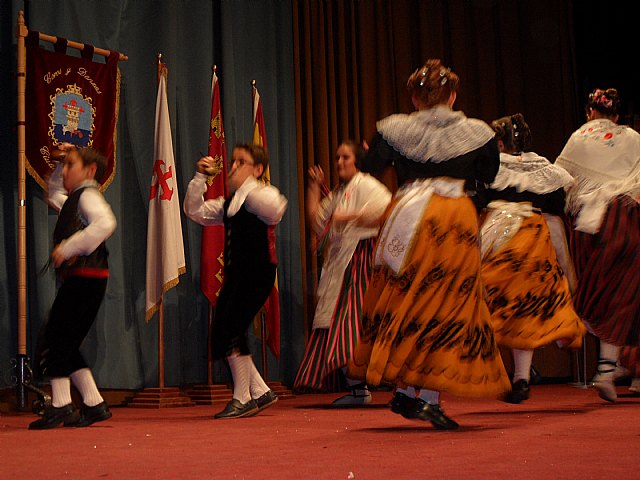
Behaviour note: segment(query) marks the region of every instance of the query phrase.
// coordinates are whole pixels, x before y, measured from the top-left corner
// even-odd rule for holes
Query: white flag
[[[148,219],[146,272],[146,310],[145,319],[149,320],[159,307],[162,294],[179,283],[179,275],[185,273],[186,269],[181,225],[180,208],[166,90],[166,68],[163,68],[158,87],[155,122],[154,160],[150,191]]]

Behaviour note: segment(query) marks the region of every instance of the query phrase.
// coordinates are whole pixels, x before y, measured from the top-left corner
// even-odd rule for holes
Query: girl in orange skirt
[[[455,429],[459,425],[443,413],[439,400],[439,391],[468,396],[498,395],[509,389],[510,385],[495,340],[480,280],[480,259],[477,212],[470,197],[477,189],[477,183],[490,183],[497,173],[499,162],[497,146],[492,129],[482,121],[465,117],[463,113],[452,111],[459,78],[438,60],[429,60],[409,77],[408,87],[416,112],[409,115],[393,115],[378,122],[376,132],[362,169],[375,173],[393,164],[401,187],[394,197],[380,234],[374,257],[374,272],[364,299],[361,339],[349,364],[349,375],[376,386],[385,381],[397,386],[390,409],[407,418],[429,421],[438,429]],[[417,398],[412,390],[420,391]]]
[[[573,307],[568,278],[574,278],[572,263],[569,259],[563,223],[558,217],[564,213],[564,189],[574,181],[567,171],[529,150],[531,142],[531,134],[522,114],[518,113],[492,122],[500,150],[500,169],[488,192],[488,214],[481,230],[482,256],[482,276],[497,342],[512,349],[514,360],[514,372],[512,389],[504,399],[510,403],[519,403],[529,397],[530,371],[534,349],[553,342],[575,349],[581,346],[586,329]]]

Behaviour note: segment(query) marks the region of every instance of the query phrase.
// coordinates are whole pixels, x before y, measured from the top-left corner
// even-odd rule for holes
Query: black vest
[[[224,250],[224,263],[225,273],[229,270],[238,271],[250,271],[268,264],[276,264],[275,254],[270,238],[274,233],[274,229],[263,222],[255,215],[247,211],[243,204],[234,216],[228,218],[227,213],[231,199],[226,199],[224,206],[225,245]]]
[[[82,221],[78,211],[78,206],[80,197],[85,188],[96,188],[94,187],[81,187],[71,193],[61,208],[57,222],[54,230],[53,237],[54,245],[58,245],[61,241],[70,237],[75,233],[87,227]],[[67,276],[81,269],[104,270],[108,270],[108,252],[104,241],[90,254],[86,256],[79,256],[66,260],[61,266],[56,269],[59,276]]]

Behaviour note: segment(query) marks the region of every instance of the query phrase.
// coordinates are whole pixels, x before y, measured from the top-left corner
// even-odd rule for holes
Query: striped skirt
[[[621,350],[619,360],[620,364],[629,370],[631,374],[632,378],[640,378],[640,347],[623,347]]]
[[[402,387],[409,386],[447,392],[463,396],[487,396],[498,395],[510,389],[510,383],[496,343],[480,280],[480,257],[477,214],[474,205],[467,197],[449,198],[433,194],[423,214],[402,272],[397,277],[386,265],[375,267],[365,298],[362,322],[361,339],[349,364],[348,373],[351,378],[365,379],[370,386],[386,382]]]
[[[564,346],[575,349],[581,347],[586,328],[574,309],[567,279],[557,259],[548,228],[543,216],[538,213],[523,219],[522,224],[513,238],[483,260],[482,271],[482,278],[487,296],[487,303],[491,312],[497,343],[512,348],[531,350],[558,340]]]
[[[346,365],[353,352],[359,338],[360,322],[364,292],[371,276],[371,259],[375,237],[359,241],[352,258],[344,273],[343,282],[333,315],[330,328],[318,328],[313,330],[310,336],[303,359],[294,383],[294,391],[316,390],[328,392],[340,390],[341,368]]]
[[[588,234],[571,229],[570,247],[578,278],[578,286],[574,301],[577,312],[599,338],[605,342],[620,346],[640,346],[640,205],[627,197],[618,197],[610,204],[599,232],[595,234]]]

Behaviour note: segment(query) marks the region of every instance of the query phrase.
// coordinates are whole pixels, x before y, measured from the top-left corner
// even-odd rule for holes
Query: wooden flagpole
[[[158,387],[162,390],[164,387],[164,314],[164,303],[163,301],[164,297],[163,292],[160,297],[158,312]],[[159,87],[161,77],[163,74],[162,53],[157,53],[157,83]]]
[[[260,333],[261,343],[261,357],[263,370],[262,375],[265,382],[268,382],[268,368],[267,345],[266,311],[264,305],[259,312],[260,319],[261,335]],[[253,110],[255,107],[255,94],[257,89],[256,84],[256,79],[251,79],[251,93],[252,117],[253,115]],[[253,128],[255,132],[255,119],[253,118]]]
[[[184,394],[178,387],[165,387],[165,382],[164,367],[165,361],[164,338],[164,293],[161,293],[157,311],[158,317],[158,388],[146,388],[141,392],[137,393],[128,404],[129,407],[142,408],[157,408],[174,407],[193,406],[194,404],[189,397]],[[156,58],[157,64],[157,84],[159,88],[161,78],[163,75],[168,76],[166,66],[162,61],[162,54],[158,53]]]
[[[31,372],[28,362],[26,343],[26,299],[27,295],[26,274],[26,141],[25,127],[26,123],[25,107],[26,103],[26,44],[25,40],[29,32],[24,20],[24,13],[21,9],[18,13],[16,33],[17,39],[17,132],[18,144],[17,148],[18,158],[17,188],[18,192],[17,271],[17,282],[18,302],[17,306],[18,318],[18,344],[16,365],[17,369],[17,407],[23,410],[26,406],[26,393],[25,386],[31,382]],[[39,40],[53,43],[57,43],[57,37],[39,32]],[[85,49],[85,44],[73,41],[67,41],[67,46],[81,50]],[[108,50],[94,47],[94,52],[107,57],[112,53]],[[128,60],[128,56],[119,53],[120,60]]]
[[[215,306],[210,303],[207,295],[204,296],[207,297],[208,311],[207,334],[207,383],[204,385],[195,385],[187,392],[193,402],[199,405],[213,405],[219,403],[226,403],[232,399],[232,391],[224,384],[214,384],[214,362],[212,345],[213,331],[213,325],[215,314]],[[217,74],[217,67],[214,63],[212,67],[212,76]],[[214,91],[212,87],[211,96],[213,102]],[[211,145],[210,143],[208,154],[210,154]],[[204,234],[201,241],[205,241]],[[216,113],[212,111],[212,117]],[[201,270],[201,276],[204,271]]]

